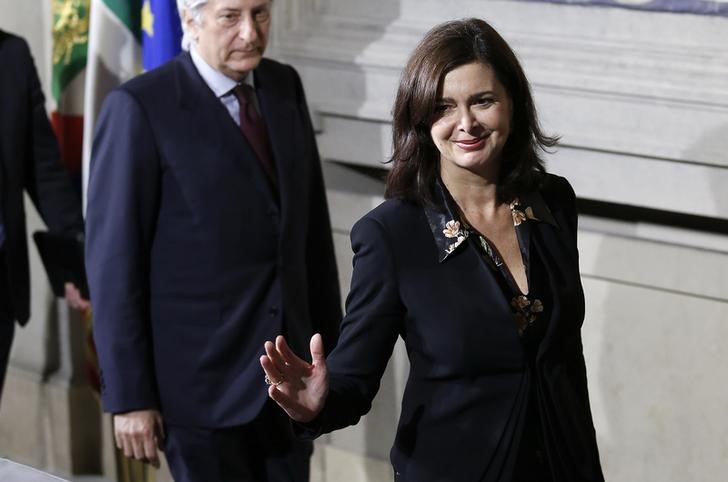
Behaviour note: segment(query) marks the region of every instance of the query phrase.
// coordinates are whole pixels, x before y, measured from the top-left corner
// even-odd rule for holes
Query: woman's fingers
[[[275,345],[269,341],[264,344],[265,353],[270,363],[269,367],[270,371],[269,376],[273,375],[272,382],[275,383],[279,380],[286,377],[287,375],[291,375],[288,371],[285,361],[282,356],[277,352]]]
[[[315,418],[315,414],[309,409],[300,403],[293,397],[281,390],[275,386],[271,386],[268,390],[269,396],[286,412],[289,417],[295,421],[303,423],[309,422]]]
[[[310,364],[296,355],[289,347],[284,337],[279,335],[276,339],[275,348],[282,358],[284,362],[285,366],[301,372],[309,372],[311,368]]]
[[[300,413],[302,412],[302,406],[295,396],[290,396],[287,392],[297,393],[300,388],[305,386],[300,379],[280,379],[281,376],[276,369],[270,357],[265,355],[260,358],[261,367],[262,366],[267,380],[271,382],[268,391],[269,397],[275,401],[293,420],[301,421]],[[282,387],[285,382],[286,388]]]
[[[285,378],[276,367],[276,365],[271,358],[271,357],[267,355],[263,355],[260,359],[260,363],[265,373],[266,383],[273,385],[276,385],[283,382]]]
[[[293,420],[304,423],[313,420],[320,411],[328,392],[328,380],[322,336],[317,334],[312,337],[310,344],[311,354],[314,364],[310,364],[294,354],[282,336],[277,337],[275,343],[269,342],[264,343],[265,355],[260,357],[260,362],[270,386],[268,390],[269,397],[275,401],[288,415]]]
[[[325,367],[325,355],[323,342],[322,338],[320,334],[316,333],[312,337],[310,341],[310,349],[312,360],[313,366],[321,366]]]

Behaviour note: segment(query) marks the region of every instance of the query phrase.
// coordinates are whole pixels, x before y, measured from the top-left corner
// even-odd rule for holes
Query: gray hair
[[[183,12],[186,10],[196,23],[200,24],[201,18],[201,8],[208,3],[208,0],[177,0],[177,5],[183,33],[181,44],[182,49],[186,51],[190,48],[191,39],[184,20]]]

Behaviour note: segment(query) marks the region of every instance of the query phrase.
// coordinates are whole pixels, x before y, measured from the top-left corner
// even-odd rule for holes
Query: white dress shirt
[[[236,124],[240,126],[240,107],[237,98],[232,91],[239,83],[209,65],[196,51],[194,45],[190,45],[190,51],[191,57],[194,65],[205,82],[222,103],[228,111]],[[255,89],[254,76],[251,71],[242,82],[249,85]],[[260,109],[258,105],[257,98],[253,95],[253,104],[260,113]]]

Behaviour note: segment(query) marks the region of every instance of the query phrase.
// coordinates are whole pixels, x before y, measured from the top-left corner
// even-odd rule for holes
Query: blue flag
[[[142,7],[142,42],[143,68],[148,71],[166,62],[178,54],[181,50],[182,29],[177,8],[176,0],[144,0]]]

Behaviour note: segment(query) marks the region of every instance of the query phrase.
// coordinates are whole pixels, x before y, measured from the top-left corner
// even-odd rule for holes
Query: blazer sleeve
[[[303,435],[311,437],[357,423],[361,417],[370,410],[372,401],[380,386],[380,381],[399,335],[404,335],[405,308],[399,296],[398,279],[392,251],[383,226],[376,220],[365,217],[354,226],[351,233],[352,247],[354,254],[351,288],[346,303],[346,314],[343,321],[338,345],[328,360],[330,379],[330,391],[323,411],[312,423],[304,425]]]
[[[574,355],[573,360],[569,367],[570,375],[576,387],[578,387],[580,399],[593,426],[589,398],[585,358],[583,354],[583,344],[581,334],[581,330],[578,330],[578,339],[574,341]],[[571,239],[573,243],[572,249],[578,266],[578,216],[577,201],[575,192],[567,179],[561,178],[563,182],[563,196],[566,213],[567,224]]]
[[[86,261],[90,293],[94,304],[94,337],[99,355],[102,401],[106,411],[115,413],[158,406],[156,384],[154,376],[150,320],[150,291],[149,286],[151,241],[156,221],[160,170],[150,125],[141,106],[128,91],[116,90],[108,95],[100,112],[91,161],[88,195],[86,234]]]
[[[562,211],[561,219],[565,221],[565,228],[568,234],[569,250],[573,255],[578,267],[578,214],[576,194],[572,186],[566,178],[553,176],[554,181],[553,192],[553,209]],[[564,352],[567,356],[567,373],[576,391],[589,422],[593,426],[592,416],[590,407],[585,359],[583,353],[583,344],[580,330],[579,329],[567,343],[568,349]]]
[[[61,164],[59,148],[45,109],[45,99],[31,54],[26,43],[22,41],[21,57],[26,81],[29,87],[27,103],[29,113],[28,140],[30,159],[24,165],[25,188],[49,229],[53,231],[69,234],[77,234],[83,232],[80,197],[74,188],[70,177]]]
[[[339,281],[328,206],[320,158],[302,83],[295,70],[291,68],[297,85],[299,106],[302,112],[302,120],[306,137],[307,157],[310,163],[311,172],[309,225],[307,229],[306,248],[307,283],[309,296],[310,315],[314,331],[321,334],[324,342],[325,352],[330,354],[337,342],[342,315]]]
[[[578,248],[577,244],[578,238],[578,213],[576,196],[572,186],[566,178],[559,178],[562,184],[560,190],[562,193],[562,201],[565,211],[567,223],[567,227],[571,236],[571,240],[573,243],[572,250],[576,252],[578,258]]]

